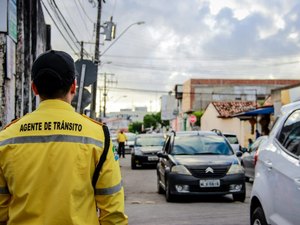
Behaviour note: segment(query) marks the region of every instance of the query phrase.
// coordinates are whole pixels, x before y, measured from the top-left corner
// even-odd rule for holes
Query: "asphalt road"
[[[121,158],[120,162],[123,179],[123,183],[125,192],[125,211],[129,218],[129,224],[132,225],[249,225],[249,197],[251,190],[252,184],[248,183],[246,187],[247,194],[246,201],[243,203],[233,201],[231,196],[217,197],[186,198],[174,203],[167,203],[164,196],[157,193],[156,178],[156,170],[153,168],[131,170],[130,165],[130,155],[126,155],[125,159]]]

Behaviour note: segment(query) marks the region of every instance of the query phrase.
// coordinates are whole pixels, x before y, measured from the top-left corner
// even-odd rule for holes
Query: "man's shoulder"
[[[98,125],[102,127],[102,126],[106,125],[105,124],[96,120],[89,117],[84,114],[81,114],[82,118],[89,121],[93,122],[93,123]]]
[[[16,118],[14,119],[3,128],[4,129],[6,129],[20,120],[22,118]]]

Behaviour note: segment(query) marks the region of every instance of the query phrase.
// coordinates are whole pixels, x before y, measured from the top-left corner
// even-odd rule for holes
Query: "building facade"
[[[246,101],[255,101],[258,105],[262,105],[271,94],[272,90],[285,87],[291,85],[299,84],[300,80],[254,80],[244,79],[240,80],[234,79],[191,79],[180,85],[175,85],[175,98],[177,99],[178,111],[177,109],[178,114],[176,118],[171,121],[172,127],[175,130],[182,130],[186,129],[189,130],[193,129],[189,122],[189,114],[195,111],[204,111],[211,102]]]
[[[31,66],[36,57],[41,53],[50,48],[50,26],[46,25],[41,5],[39,0],[1,0],[1,15],[0,38],[0,120],[3,127],[12,120],[22,116],[36,108],[37,101],[31,91]]]
[[[270,95],[272,90],[278,88],[299,83],[300,80],[251,80],[243,79],[239,80],[233,79],[190,79],[183,84],[182,105],[182,111],[185,112],[203,110],[205,110],[209,103],[215,101],[257,101],[255,102],[263,101]]]

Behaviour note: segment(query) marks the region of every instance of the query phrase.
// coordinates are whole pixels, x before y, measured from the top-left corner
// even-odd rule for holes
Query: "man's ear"
[[[71,90],[71,94],[75,94],[76,92],[76,86],[77,82],[76,79],[75,79],[72,84],[71,87],[70,92]]]
[[[31,85],[31,87],[33,91],[36,96],[39,95],[36,85],[32,82]]]

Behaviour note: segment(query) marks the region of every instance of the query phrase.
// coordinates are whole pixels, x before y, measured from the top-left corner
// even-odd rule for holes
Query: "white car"
[[[223,133],[223,134],[227,139],[229,142],[235,153],[239,151],[241,151],[241,145],[240,147],[239,141],[236,134],[228,133]]]
[[[259,148],[258,155],[256,156],[255,177],[252,190],[250,202],[250,211],[251,225],[300,225],[300,163],[299,159],[300,153],[300,102],[296,102],[282,107],[282,114],[277,120],[267,140],[262,143]]]

